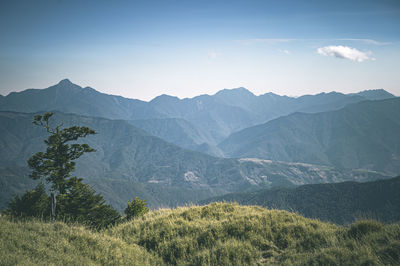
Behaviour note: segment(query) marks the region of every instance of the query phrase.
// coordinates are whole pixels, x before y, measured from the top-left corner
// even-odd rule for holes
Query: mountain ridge
[[[345,104],[361,101],[367,98],[351,94],[347,95],[339,93],[308,95],[296,98],[269,93],[257,96],[245,88],[227,89],[222,90],[212,95],[201,95],[191,98],[180,99],[174,96],[161,95],[148,102],[101,93],[90,87],[83,88],[73,83],[68,79],[64,79],[57,84],[44,89],[30,89],[16,93],[11,93],[7,96],[0,98],[0,111],[30,112],[49,111],[57,111],[111,119],[138,120],[151,119],[155,128],[147,129],[154,132],[160,125],[155,123],[154,119],[166,119],[171,118],[184,119],[200,132],[205,132],[210,136],[207,141],[193,149],[208,152],[212,155],[221,154],[216,144],[222,141],[231,134],[245,128],[266,122],[272,119],[298,111],[311,112],[318,112],[342,108]],[[393,95],[381,92],[379,93],[371,93],[363,92],[370,97],[383,97],[393,97]],[[184,148],[193,148],[189,145],[183,145],[178,141],[172,142]],[[173,135],[173,131],[163,135]],[[185,134],[184,130],[178,134]],[[185,138],[191,138],[188,134]],[[195,138],[190,142],[196,142]]]
[[[153,136],[123,120],[114,120],[69,114],[56,112],[52,118],[52,124],[57,125],[63,123],[64,127],[75,125],[86,126],[95,130],[98,134],[86,137],[83,141],[98,151],[83,155],[77,162],[75,174],[94,186],[96,190],[104,195],[107,200],[120,210],[135,195],[144,196],[152,207],[169,206],[170,207],[229,192],[252,190],[263,187],[284,186],[293,186],[298,184],[334,182],[359,179],[364,181],[385,178],[390,176],[370,171],[347,170],[343,171],[332,167],[260,161],[217,158],[202,153],[184,149]],[[18,182],[29,184],[27,174],[26,160],[36,152],[41,151],[46,147],[43,141],[47,135],[44,129],[31,124],[34,114],[10,112],[0,112],[0,167],[4,167],[0,174],[0,182],[6,184],[0,192],[9,195],[11,186],[14,191],[21,191],[21,186]],[[13,169],[22,167],[21,171],[13,173]],[[19,173],[24,177],[15,177]],[[0,204],[4,206],[5,202]]]
[[[396,222],[400,221],[400,195],[398,192],[400,188],[400,176],[394,178],[383,180],[372,181],[361,183],[350,181],[326,184],[310,184],[299,186],[295,188],[283,188],[265,189],[253,192],[239,193],[232,193],[217,197],[201,201],[200,204],[207,204],[220,201],[231,202],[235,202],[246,205],[258,205],[274,209],[280,209],[295,212],[307,217],[340,224],[349,224],[361,218],[372,218],[387,223]]]
[[[340,110],[312,114],[298,112],[272,120],[266,123],[245,129],[235,133],[218,145],[227,157],[254,157],[265,159],[331,165],[342,168],[364,168],[387,172],[396,175],[400,170],[400,140],[396,137],[400,131],[400,98],[391,98],[386,100],[366,101],[350,104]]]

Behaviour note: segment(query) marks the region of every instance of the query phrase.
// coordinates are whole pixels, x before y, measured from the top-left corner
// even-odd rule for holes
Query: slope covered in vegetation
[[[400,130],[400,97],[376,101],[366,101],[348,105],[340,110],[316,113],[294,113],[287,116],[283,116],[269,122],[242,130],[233,134],[218,145],[226,156],[236,158],[256,158],[276,161],[299,162],[334,166],[340,168],[352,169],[361,168],[384,172],[391,175],[397,175],[400,170],[400,142],[398,137]]]
[[[224,201],[229,202],[237,202],[243,205],[258,205],[276,209],[294,211],[309,218],[314,218],[339,224],[349,224],[360,218],[366,217],[376,219],[383,222],[396,222],[400,221],[400,176],[390,179],[373,181],[364,183],[352,182],[348,182],[325,184],[316,184],[304,185],[294,188],[283,188],[265,189],[253,192],[232,193],[198,202],[201,204]]]
[[[79,116],[71,114],[54,113],[52,123],[56,125],[63,124],[64,127],[85,126],[95,130],[98,134],[85,137],[83,142],[95,149],[95,153],[83,155],[78,161],[73,175],[83,178],[112,205],[120,211],[126,206],[126,202],[136,196],[146,199],[150,207],[172,207],[227,193],[274,186],[291,186],[295,184],[321,183],[354,180],[373,180],[383,178],[384,175],[370,171],[348,170],[344,171],[323,166],[301,165],[273,162],[217,158],[200,153],[186,150],[150,135],[125,121]],[[0,183],[4,185],[4,196],[0,198],[0,209],[5,207],[13,192],[18,193],[30,188],[27,174],[29,170],[21,168],[27,166],[27,160],[35,153],[47,149],[43,141],[47,136],[46,130],[31,123],[35,114],[28,114],[8,112],[0,112]],[[20,176],[25,173],[26,179]]]
[[[4,218],[0,218],[0,259],[4,264],[29,263],[50,264],[54,263],[69,264],[120,264],[141,265],[145,264],[196,265],[286,264],[308,265],[312,264],[337,265],[395,265],[400,259],[400,224],[383,225],[374,221],[360,221],[347,227],[324,223],[284,211],[268,210],[261,207],[222,203],[214,203],[206,206],[183,207],[175,209],[163,209],[151,212],[130,222],[123,223],[101,232],[93,232],[78,226],[60,223],[20,222],[11,222]]]
[[[79,225],[69,225],[60,222],[50,223],[46,223],[37,221],[17,222],[13,222],[3,217],[0,217],[0,265],[7,265],[100,265],[127,265],[134,261],[138,265],[155,265],[162,262],[152,255],[143,248],[133,244],[127,244],[123,240],[98,232],[93,232]]]

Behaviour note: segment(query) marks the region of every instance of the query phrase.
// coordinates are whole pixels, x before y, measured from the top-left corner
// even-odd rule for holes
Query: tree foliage
[[[33,123],[36,125],[44,127],[50,135],[45,142],[47,146],[46,152],[39,152],[34,155],[28,160],[28,164],[32,171],[30,177],[34,179],[44,178],[46,182],[51,183],[51,188],[56,191],[62,194],[65,193],[68,178],[72,178],[70,173],[75,170],[75,164],[74,160],[78,159],[82,155],[87,152],[92,152],[96,151],[86,144],[68,144],[68,142],[77,140],[96,133],[95,131],[85,126],[81,127],[77,126],[61,129],[62,123],[54,128],[50,127],[49,120],[53,113],[46,113],[43,115],[35,115]]]
[[[57,198],[59,206],[59,216],[61,216],[65,219],[83,223],[93,228],[102,228],[115,223],[120,219],[120,214],[109,205],[106,204],[104,199],[100,194],[96,194],[94,190],[90,185],[82,183],[82,179],[74,177],[68,180],[68,189],[65,194],[60,194]]]
[[[128,202],[127,209],[126,207],[125,212],[127,220],[129,220],[133,218],[142,216],[148,212],[149,210],[150,209],[146,207],[146,201],[144,200],[142,200],[137,197],[133,200]]]
[[[6,212],[15,217],[33,217],[48,218],[50,213],[53,220],[56,218],[71,221],[81,222],[93,228],[102,228],[115,223],[120,219],[119,213],[110,206],[106,204],[102,196],[96,193],[89,185],[82,183],[82,179],[69,174],[75,169],[75,160],[86,152],[91,152],[96,151],[85,144],[68,144],[68,142],[77,140],[91,134],[95,134],[95,131],[87,127],[81,127],[75,126],[67,128],[61,129],[62,124],[52,129],[49,124],[49,120],[53,113],[46,113],[43,115],[35,115],[33,123],[44,127],[50,135],[45,142],[47,146],[46,152],[39,152],[34,155],[28,160],[28,164],[32,170],[30,177],[34,179],[44,178],[46,182],[51,183],[51,198],[47,195],[43,183],[40,183],[34,190],[28,191],[20,197],[16,196],[10,202]]]
[[[29,217],[45,217],[49,215],[50,211],[50,199],[45,190],[43,183],[39,183],[34,189],[26,192],[21,196],[17,195],[10,200],[8,207],[9,208],[4,211],[14,217],[20,217],[24,218]]]

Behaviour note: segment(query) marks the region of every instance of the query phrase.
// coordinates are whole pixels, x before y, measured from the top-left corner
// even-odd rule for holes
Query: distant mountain
[[[197,127],[209,133],[213,138],[213,142],[217,143],[221,141],[232,132],[254,124],[254,118],[247,112],[240,107],[227,105],[220,103],[211,96],[207,95],[203,95],[192,98],[191,99],[187,98],[181,100],[176,97],[162,95],[149,102],[149,106],[157,112],[165,115],[168,117],[185,119]]]
[[[119,96],[109,95],[101,93],[89,87],[83,88],[70,82],[67,78],[57,84],[46,89],[30,89],[20,92],[13,92],[6,96],[0,106],[0,111],[32,112],[49,111],[59,111],[67,113],[72,113],[90,116],[101,117],[112,119],[121,119],[128,120],[144,118],[161,117],[164,115],[156,113],[147,107],[147,103],[139,100],[129,99]]]
[[[238,106],[251,113],[257,123],[262,123],[278,117],[290,114],[296,112],[304,112],[313,113],[340,109],[348,104],[363,101],[369,99],[369,98],[358,95],[349,94],[349,95],[335,92],[327,93],[322,93],[315,95],[306,95],[296,98],[284,96],[280,96],[273,93],[268,93],[258,96],[256,96],[244,88],[237,88],[239,89],[227,90],[223,90],[212,96],[218,100],[218,101],[231,106]],[[395,97],[388,93],[387,98]],[[374,98],[372,94],[370,98]]]
[[[148,132],[152,132],[163,139],[183,147],[205,152],[215,155],[221,155],[220,151],[215,145],[221,142],[232,133],[254,125],[260,124],[284,115],[299,111],[311,113],[339,109],[348,104],[370,99],[391,98],[395,96],[382,90],[374,91],[367,91],[356,94],[326,93],[315,95],[308,95],[296,98],[276,95],[272,93],[256,96],[245,88],[229,89],[222,90],[213,95],[202,95],[192,98],[180,99],[176,97],[165,95],[159,96],[148,102],[111,95],[101,93],[89,87],[83,88],[66,79],[46,89],[31,89],[16,93],[11,93],[5,97],[0,97],[0,111],[30,112],[53,111],[113,119],[134,120],[150,120],[146,124],[142,123]],[[161,120],[166,118],[179,119],[178,130],[171,125],[161,132],[160,127]],[[188,143],[196,143],[195,147]],[[175,140],[182,139],[182,142]]]
[[[207,150],[212,148],[216,144],[213,139],[207,131],[201,130],[193,125],[187,121],[183,119],[177,118],[167,118],[161,119],[149,119],[133,120],[129,122],[133,125],[144,130],[152,135],[160,138],[166,141],[187,149],[203,152],[217,156],[223,156],[222,152],[216,149],[214,150]],[[208,143],[212,143],[214,145],[209,147]]]
[[[98,134],[86,138],[83,140],[98,151],[94,153],[86,154],[78,160],[76,175],[82,177],[104,195],[106,199],[119,209],[125,208],[126,202],[136,195],[146,199],[152,207],[169,206],[174,206],[230,192],[253,190],[258,188],[280,186],[292,186],[301,184],[335,182],[350,180],[373,180],[388,177],[377,172],[353,170],[339,170],[331,167],[301,164],[295,164],[245,159],[223,159],[210,156],[197,152],[186,150],[153,136],[123,120],[111,120],[70,114],[56,113],[52,121],[55,125],[61,123],[66,127],[73,125],[84,125],[96,130]],[[33,114],[10,112],[0,112],[0,170],[0,182],[7,185],[2,188],[5,194],[9,196],[12,191],[19,192],[29,184],[27,176],[26,161],[32,154],[45,148],[43,141],[47,135],[45,130],[32,124]],[[0,202],[0,207],[4,206],[5,202]]]
[[[349,104],[355,103],[367,100],[368,99],[359,95],[345,94],[334,92],[329,93],[322,93],[315,95],[307,95],[297,98],[296,107],[295,113],[296,112],[315,113],[320,112],[336,110],[340,109],[344,107]]]
[[[381,100],[385,99],[392,98],[395,96],[382,89],[377,89],[375,90],[367,90],[354,94],[360,96],[361,96],[369,100]]]
[[[248,111],[253,112],[254,112],[254,103],[258,102],[258,97],[248,90],[242,87],[234,89],[224,89],[211,96],[219,102],[228,105],[232,106],[236,106]],[[276,95],[279,97],[281,96]]]
[[[362,168],[380,171],[395,175],[400,173],[400,97],[377,101],[367,101],[349,105],[342,109],[335,111],[314,114],[296,113],[270,121],[264,124],[248,128],[233,134],[219,145],[224,154],[230,157],[253,157],[265,159],[316,164],[332,165],[341,168]]]
[[[240,204],[251,205],[260,205],[275,209],[282,209],[296,212],[309,218],[316,218],[326,221],[342,224],[346,224],[351,223],[358,219],[364,218],[371,218],[386,222],[396,222],[400,221],[400,176],[392,179],[375,181],[363,183],[351,182],[347,182],[332,184],[319,184],[305,185],[293,188],[266,189],[254,192],[242,193],[234,193],[206,200],[200,203],[204,204],[215,201],[235,201]]]

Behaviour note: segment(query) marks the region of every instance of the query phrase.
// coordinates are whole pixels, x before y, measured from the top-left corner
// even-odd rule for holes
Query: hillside
[[[164,209],[148,213],[142,218],[121,224],[101,232],[93,232],[77,225],[67,225],[59,222],[53,223],[31,222],[10,222],[4,217],[0,217],[0,258],[3,264],[38,264],[47,265],[56,263],[67,264],[81,264],[156,265],[251,265],[256,264],[281,265],[395,265],[400,259],[400,224],[383,225],[374,221],[360,221],[347,227],[338,226],[309,219],[286,211],[268,210],[253,206],[244,207],[234,204],[223,204],[219,203],[200,207],[183,207],[175,209]]]
[[[372,100],[395,97],[393,95],[383,90],[366,91],[355,94],[345,94],[333,92],[314,95],[307,95],[295,98],[268,93],[258,96],[243,88],[227,90],[222,90],[213,95],[202,95],[191,98],[180,99],[176,97],[165,95],[161,95],[148,102],[101,93],[89,87],[82,88],[66,79],[55,85],[45,89],[29,89],[18,93],[14,92],[4,97],[0,97],[0,111],[30,112],[57,111],[82,115],[112,119],[139,120],[143,122],[135,122],[146,128],[148,132],[158,133],[157,136],[182,147],[209,153],[213,155],[221,155],[220,151],[215,146],[235,131],[266,122],[272,119],[299,111],[312,113],[339,109],[348,104],[363,101],[368,99]],[[178,127],[169,126],[160,130],[160,122],[163,126],[167,122],[179,123]],[[161,120],[167,118],[179,120]],[[200,145],[191,146],[192,142]]]
[[[68,225],[60,222],[48,223],[36,221],[22,222],[11,222],[4,217],[0,217],[0,260],[2,265],[52,265],[56,264],[63,265],[133,265],[153,265],[160,264],[162,261],[148,252],[143,248],[137,245],[133,244],[128,245],[121,239],[97,232],[93,232],[83,226],[75,225]]]
[[[95,153],[85,154],[77,162],[76,175],[83,178],[99,192],[115,207],[120,210],[126,206],[127,201],[136,196],[147,199],[151,207],[168,206],[175,206],[231,192],[255,190],[266,187],[299,185],[303,184],[335,182],[355,180],[365,181],[386,178],[388,177],[377,172],[358,170],[341,170],[330,167],[322,166],[243,159],[223,159],[184,149],[153,136],[123,120],[112,120],[68,114],[56,113],[52,122],[55,125],[63,123],[64,127],[75,125],[88,126],[99,133],[82,140],[97,150]],[[14,191],[19,193],[31,183],[27,176],[26,161],[34,153],[46,149],[43,141],[47,136],[45,130],[32,124],[33,114],[6,112],[0,112],[0,166],[7,170],[0,172],[0,181],[8,185],[4,189],[4,199]],[[0,207],[4,207],[7,202],[0,202]],[[25,175],[21,177],[21,170]]]
[[[400,140],[398,136],[400,131],[400,97],[377,101],[365,101],[360,103],[349,105],[340,110],[313,114],[297,113],[282,117],[258,126],[248,128],[233,134],[218,146],[228,157],[253,157],[272,160],[330,165],[342,168],[363,168],[386,172],[396,176],[400,171]]]
[[[237,202],[244,205],[255,205],[266,206],[273,209],[282,209],[296,212],[309,218],[316,218],[325,221],[341,224],[347,224],[361,218],[371,218],[386,222],[400,222],[400,176],[392,179],[375,181],[362,183],[352,182],[346,182],[331,184],[320,184],[304,185],[294,188],[288,188],[266,189],[254,192],[242,193],[233,193],[210,199],[201,202],[202,204],[217,201]]]
[[[215,146],[216,144],[212,136],[205,130],[201,130],[193,125],[187,121],[183,119],[177,118],[160,118],[156,119],[145,119],[128,121],[133,125],[144,130],[152,135],[160,138],[166,141],[187,149],[203,152],[216,156],[223,156],[222,152],[218,150]],[[208,145],[211,147],[215,147],[214,150],[208,150],[204,151],[204,145]]]

